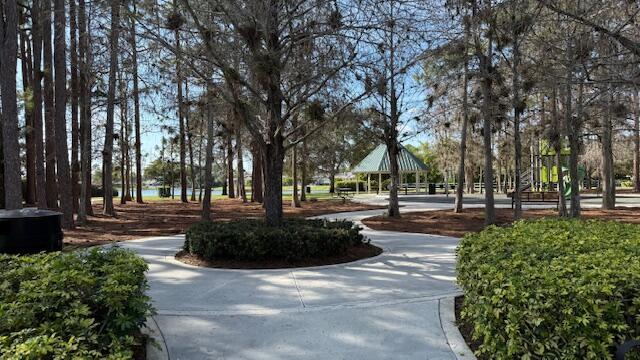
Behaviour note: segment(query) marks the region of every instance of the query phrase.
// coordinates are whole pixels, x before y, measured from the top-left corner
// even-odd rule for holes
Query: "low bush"
[[[633,188],[634,184],[632,180],[622,180],[621,183],[621,187],[628,188]]]
[[[91,185],[91,197],[103,197],[104,195],[104,190],[101,186],[95,185]],[[113,197],[117,197],[120,195],[119,194],[118,190],[114,189],[112,191],[112,195]]]
[[[337,181],[335,185],[336,191],[340,188],[345,188],[350,190],[351,191],[355,191],[356,189],[356,181],[354,180],[347,180],[343,181]],[[359,189],[359,191],[365,191],[366,189],[366,181],[359,181],[358,183]],[[373,185],[372,183],[372,187],[373,189]]]
[[[247,219],[228,222],[202,222],[192,226],[187,230],[184,250],[190,253],[209,260],[251,260],[274,259],[290,261],[302,260],[312,258],[322,258],[344,253],[347,249],[365,242],[364,236],[360,234],[360,228],[349,221],[338,221],[294,219],[285,219],[281,227],[268,227],[263,220],[253,219]]]
[[[147,288],[144,273],[148,267],[143,259],[128,251],[114,248],[109,250],[99,249],[69,253],[53,253],[30,256],[18,256],[0,255],[0,347],[0,359],[132,359],[133,348],[139,341],[139,331],[152,311],[149,299],[144,293]]]
[[[457,267],[459,284],[465,293],[465,303],[461,317],[473,325],[475,337],[483,342],[478,351],[494,359],[611,359],[616,345],[630,338],[640,338],[640,226],[615,222],[543,219],[535,221],[521,221],[508,228],[491,227],[482,232],[468,235],[462,241],[457,251],[458,259]]]

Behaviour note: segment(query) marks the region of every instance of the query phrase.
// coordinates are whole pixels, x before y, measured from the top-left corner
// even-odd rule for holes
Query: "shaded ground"
[[[90,246],[154,236],[163,236],[184,233],[189,226],[199,221],[201,205],[195,202],[184,204],[178,201],[163,200],[161,201],[150,201],[144,204],[129,203],[125,205],[115,205],[117,215],[115,218],[100,215],[102,204],[94,204],[94,212],[97,216],[91,217],[86,224],[64,232],[64,244],[69,248]],[[312,202],[305,202],[301,208],[292,208],[288,202],[284,204],[285,217],[307,217],[340,212],[380,209],[380,206],[360,204],[348,201],[344,203],[340,200],[323,200]],[[232,199],[215,200],[212,206],[214,221],[226,221],[234,219],[263,217],[264,211],[260,204],[252,203],[243,204],[240,200]]]
[[[392,219],[381,216],[367,218],[362,221],[365,225],[375,230],[383,230],[440,235],[456,237],[460,237],[469,232],[481,231],[484,227],[484,208],[479,208],[465,209],[463,213],[456,214],[451,210],[441,210],[407,213],[402,215],[401,219]],[[583,209],[582,214],[583,219],[605,219],[640,224],[640,207],[631,208],[627,207],[621,207],[614,210]],[[558,212],[554,209],[530,209],[523,211],[523,218],[556,217]],[[504,225],[513,222],[513,210],[500,208],[496,210],[497,225]]]
[[[240,269],[266,269],[287,268],[306,267],[328,265],[345,263],[373,257],[382,253],[382,249],[371,244],[363,244],[358,246],[354,246],[348,249],[345,253],[333,256],[322,258],[312,258],[296,261],[287,261],[279,259],[269,260],[246,261],[236,260],[207,260],[203,259],[198,256],[182,251],[176,254],[176,259],[183,262],[191,265],[215,268]]]

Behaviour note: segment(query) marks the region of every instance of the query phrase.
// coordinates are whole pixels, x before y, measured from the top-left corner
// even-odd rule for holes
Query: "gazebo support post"
[[[371,178],[370,173],[367,173],[367,194],[370,194],[371,184]]]
[[[404,188],[404,192],[406,196],[408,188],[407,190],[406,178],[407,180],[406,175],[405,173],[401,173],[400,178],[401,176],[401,183]]]
[[[382,174],[380,173],[378,173],[378,189],[377,193],[380,194],[381,194],[382,182]]]
[[[416,172],[416,193],[419,194],[420,192],[420,173],[418,172]]]
[[[359,183],[358,174],[356,174],[355,177],[355,181],[356,195],[360,194],[359,193]]]

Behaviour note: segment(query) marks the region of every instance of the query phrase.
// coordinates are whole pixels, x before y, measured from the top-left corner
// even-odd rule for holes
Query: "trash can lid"
[[[34,208],[23,208],[25,209],[13,210],[0,210],[0,219],[10,219],[30,217],[37,217],[56,216],[63,215],[59,212],[52,211],[50,210],[46,210]]]

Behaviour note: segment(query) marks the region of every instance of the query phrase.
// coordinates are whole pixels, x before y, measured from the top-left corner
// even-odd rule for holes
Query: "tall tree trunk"
[[[522,204],[521,200],[522,190],[521,186],[522,164],[522,146],[520,124],[521,126],[521,115],[524,110],[524,104],[520,97],[520,76],[519,72],[520,60],[520,43],[518,39],[518,32],[515,25],[513,28],[513,40],[512,81],[513,89],[512,106],[514,113],[514,140],[515,174],[514,203],[514,219],[520,219],[522,214]],[[514,8],[514,15],[516,9]]]
[[[567,42],[567,77],[565,87],[565,125],[567,129],[570,150],[569,161],[569,170],[571,194],[570,201],[570,217],[575,218],[580,217],[581,210],[580,203],[578,166],[580,149],[580,140],[581,125],[583,88],[581,83],[578,96],[579,100],[578,104],[579,110],[577,116],[573,117],[572,102],[573,61],[573,54],[570,39]]]
[[[184,82],[182,74],[180,52],[180,31],[178,26],[174,32],[176,48],[176,71],[177,93],[179,127],[179,150],[180,172],[181,196],[181,202],[185,203],[188,202],[187,193],[186,155],[186,142],[184,117],[185,119],[184,108],[183,91],[182,87]],[[176,2],[174,0],[174,6],[176,6]]]
[[[60,207],[62,214],[62,228],[69,229],[74,227],[72,189],[71,176],[68,153],[67,141],[66,118],[67,77],[66,68],[66,19],[65,0],[55,0],[55,49],[54,53],[55,73],[55,133],[57,174],[59,187]]]
[[[633,188],[636,193],[640,192],[640,93],[636,87],[633,97],[634,121],[634,128],[633,139],[634,143],[633,160]]]
[[[269,226],[281,226],[283,216],[282,199],[282,182],[283,166],[285,154],[285,149],[283,145],[283,140],[281,135],[273,135],[274,141],[266,145],[262,152],[263,156],[263,168],[265,176],[264,203],[266,222]]]
[[[140,98],[139,87],[138,64],[137,37],[135,22],[135,16],[134,16],[130,16],[130,34],[129,38],[132,54],[132,64],[133,90],[134,112],[135,142],[136,194],[136,202],[141,204],[144,203],[142,192],[142,163],[141,142],[140,119]],[[133,11],[134,15],[137,14],[136,2],[134,0],[133,5]]]
[[[33,26],[32,30],[33,44],[33,76],[34,80],[33,89],[33,113],[34,111],[33,119],[35,144],[36,182],[36,201],[38,209],[43,209],[47,208],[47,199],[45,173],[44,163],[45,159],[44,155],[42,105],[42,27],[40,26],[41,20],[41,4],[40,0],[34,0],[32,4],[32,22]]]
[[[214,135],[214,114],[212,94],[212,90],[209,85],[207,91],[208,96],[207,103],[207,138],[205,154],[205,171],[204,178],[205,186],[204,195],[202,205],[202,220],[209,221],[211,220],[211,190],[213,185],[212,172],[213,153]]]
[[[125,174],[126,178],[126,185],[127,193],[126,200],[131,202],[135,195],[133,192],[133,185],[131,179],[131,161],[130,150],[131,152],[130,145],[130,129],[129,120],[127,120],[126,143],[126,158],[125,162],[126,168]]]
[[[307,143],[305,140],[302,144],[302,156],[303,160],[300,165],[301,167],[301,193],[300,200],[304,202],[307,201],[307,195],[306,197],[307,192],[306,190],[308,182],[307,173],[307,166],[308,152]]]
[[[71,133],[72,137],[71,144],[71,172],[72,194],[72,202],[74,211],[78,212],[80,190],[79,179],[80,174],[79,151],[79,118],[78,113],[79,101],[78,56],[77,23],[77,11],[76,0],[69,0],[70,36],[70,59],[71,81]]]
[[[85,0],[78,0],[78,7],[79,47],[79,90],[80,120],[79,128],[80,132],[79,140],[81,148],[80,155],[80,179],[81,183],[80,188],[78,215],[77,219],[79,223],[85,223],[88,215],[92,214],[91,197],[91,172],[90,163],[91,159],[90,118],[89,80],[88,69],[88,49],[89,45],[87,29]]]
[[[462,97],[462,110],[463,114],[460,145],[459,152],[459,159],[457,175],[458,180],[458,184],[456,188],[456,192],[454,210],[455,213],[461,213],[463,210],[463,184],[466,177],[465,174],[465,162],[467,150],[467,135],[469,119],[468,94],[468,83],[469,79],[468,70],[468,51],[467,46],[469,35],[469,26],[468,22],[465,22],[465,38],[463,74]]]
[[[119,139],[120,161],[120,187],[121,191],[120,196],[120,204],[126,204],[128,193],[126,183],[126,158],[127,148],[126,144],[127,138],[126,139],[127,117],[127,92],[124,77],[122,73],[120,73],[119,79],[120,87],[119,94],[120,116],[120,134]]]
[[[111,25],[109,38],[110,52],[110,60],[108,89],[105,139],[103,153],[103,176],[104,190],[103,213],[108,216],[115,216],[115,210],[113,204],[113,181],[112,177],[113,163],[114,117],[116,89],[116,78],[118,66],[118,54],[119,50],[118,46],[120,22],[120,0],[111,0]]]
[[[336,170],[331,169],[333,170],[332,171],[330,175],[330,187],[329,192],[332,194],[336,193],[335,192],[335,185],[336,181],[335,180],[336,174]],[[381,185],[382,184],[378,185],[381,186]]]
[[[228,198],[235,198],[234,178],[233,161],[233,156],[232,135],[231,128],[230,126],[225,135],[226,137],[227,164],[227,172],[228,194]]]
[[[603,117],[602,146],[602,209],[614,209],[616,204],[615,189],[615,182],[613,162],[612,125],[612,115],[613,98],[611,94],[611,89],[609,86],[608,90],[609,94],[609,98],[607,102],[605,116]]]
[[[500,193],[502,192],[502,163],[501,158],[499,150],[498,153],[496,161],[496,170],[497,172],[495,177],[497,188],[497,192]]]
[[[185,112],[185,118],[186,132],[188,144],[189,160],[191,183],[191,201],[196,201],[196,197],[195,193],[196,189],[196,174],[194,161],[193,140],[193,126],[190,122],[190,105],[189,106]],[[190,104],[189,93],[188,81],[185,81],[185,93],[186,103]]]
[[[31,104],[34,99],[27,96],[23,96],[24,105],[25,133],[26,187],[25,202],[31,206],[36,203],[36,149],[34,129],[34,108]],[[33,91],[33,86],[34,78],[32,68],[31,43],[25,30],[19,31],[20,41],[20,48],[22,79],[24,92]],[[26,11],[21,11],[19,17],[19,28],[25,28],[26,18]]]
[[[17,99],[16,85],[17,61],[18,24],[17,1],[7,0],[2,4],[0,16],[0,73],[1,77],[0,88],[2,111],[1,115],[3,139],[2,143],[3,153],[3,180],[5,209],[22,209],[22,197],[20,171],[20,159]]]
[[[223,182],[222,183],[221,195],[224,196],[228,196],[228,174],[227,170],[225,170],[225,177]],[[224,160],[226,161],[226,155]],[[226,165],[225,168],[226,169]]]
[[[4,165],[3,136],[2,134],[4,130],[0,129],[0,209],[5,209],[5,189],[4,185],[5,181],[4,180]],[[0,120],[2,120],[2,112],[0,108]],[[0,87],[0,96],[2,91]],[[0,60],[2,55],[0,53]],[[0,39],[0,44],[2,41]]]
[[[203,194],[204,187],[203,160],[203,146],[204,136],[199,136],[198,141],[198,167],[197,165],[198,174],[197,178],[198,184],[198,202],[201,203]],[[200,107],[200,115],[198,127],[198,133],[202,133],[203,129],[202,127],[204,123],[205,119],[203,112],[204,106]]]
[[[392,218],[400,217],[398,193],[400,182],[399,163],[398,165],[399,146],[397,142],[397,135],[387,136],[387,149],[389,158],[390,172],[390,176],[391,182],[389,192],[388,216]],[[397,131],[395,125],[390,131],[390,133],[395,134]]]
[[[297,150],[297,146],[294,145],[292,148],[291,164],[292,178],[292,198],[291,207],[297,208],[301,206],[300,203],[298,188],[298,176],[297,169],[298,161]]]
[[[552,117],[551,144],[555,151],[555,163],[557,170],[558,196],[558,204],[559,216],[563,217],[567,216],[566,200],[564,196],[564,187],[562,167],[562,141],[563,137],[561,133],[561,123],[558,111],[558,102],[556,85],[554,84],[552,91]],[[549,171],[552,171],[552,167],[549,165]]]
[[[389,94],[390,120],[388,125],[385,121],[386,128],[384,136],[389,158],[389,163],[391,183],[388,207],[388,216],[391,218],[400,218],[398,191],[400,186],[400,170],[398,160],[400,149],[398,141],[398,127],[400,112],[398,105],[399,101],[396,86],[396,69],[395,64],[396,46],[395,35],[393,27],[390,27],[389,38],[389,67],[391,74],[389,81]],[[393,5],[391,8],[391,15],[393,18]],[[356,187],[359,185],[356,181]]]
[[[42,5],[43,13],[42,25],[44,72],[44,87],[45,125],[46,139],[45,143],[46,165],[46,186],[47,204],[49,208],[58,209],[58,186],[56,172],[56,149],[55,130],[54,107],[53,63],[52,34],[52,28],[51,19],[52,15],[51,6],[51,0],[43,0]]]
[[[261,155],[260,148],[256,141],[253,141],[251,145],[252,145],[252,186],[251,201],[261,203],[263,202],[263,181],[262,160]]]
[[[494,180],[493,169],[492,136],[493,111],[492,88],[492,79],[491,70],[492,66],[493,44],[491,35],[489,35],[487,51],[487,54],[480,53],[481,88],[483,99],[482,107],[483,123],[484,166],[483,172],[484,180],[485,202],[485,225],[491,225],[496,222],[495,210],[494,192],[493,185]]]
[[[247,198],[245,185],[244,172],[243,156],[242,137],[242,123],[239,114],[235,114],[234,119],[236,120],[234,128],[235,128],[236,147],[237,165],[237,178],[238,184],[237,189],[238,195],[242,200],[245,204],[247,202]]]

